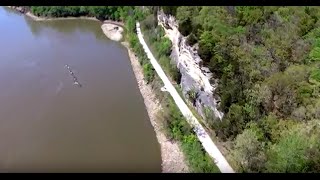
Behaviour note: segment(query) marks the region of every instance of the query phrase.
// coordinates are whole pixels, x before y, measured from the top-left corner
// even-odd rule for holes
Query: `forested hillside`
[[[179,30],[184,36],[188,36],[188,44],[193,45],[199,45],[198,53],[204,62],[203,65],[209,67],[214,74],[214,78],[219,80],[218,87],[215,93],[220,96],[221,100],[220,110],[225,113],[221,122],[212,117],[206,118],[219,140],[232,143],[230,157],[235,163],[237,171],[250,172],[320,172],[320,38],[320,7],[225,7],[181,6],[179,7],[162,7],[165,13],[173,15],[179,21]],[[145,7],[151,10],[148,15],[141,12],[141,8],[128,7],[96,6],[84,7],[86,6],[71,7],[59,6],[55,7],[37,6],[31,6],[31,12],[39,16],[63,17],[70,16],[94,16],[100,19],[108,19],[125,21],[128,35],[128,40],[140,59],[145,71],[146,80],[151,83],[156,77],[134,34],[135,28],[135,20],[147,22],[149,17],[156,17],[157,7]],[[182,121],[181,117],[170,100],[167,118],[173,119],[171,125],[176,132],[191,132]],[[164,51],[158,54],[166,55],[170,54],[168,40],[161,38],[162,31],[157,26],[156,18],[153,18],[153,25],[147,27],[157,35],[153,39],[159,43],[158,51]],[[178,139],[188,142],[188,136],[196,146],[190,143],[185,146],[188,152],[194,151],[193,147],[201,149],[200,145],[190,133],[185,136],[181,133]],[[180,79],[175,67],[166,67],[175,81]],[[164,56],[162,64],[170,66],[169,59]],[[206,168],[208,163],[201,166],[194,165],[200,169]],[[202,156],[192,156],[193,161],[197,157],[206,158]]]
[[[212,127],[218,137],[224,141],[233,141],[232,153],[233,157],[241,171],[252,172],[320,172],[320,98],[319,94],[320,82],[320,7],[187,7],[183,6],[173,8],[165,7],[164,12],[175,16],[179,23],[179,30],[184,36],[188,36],[188,43],[192,45],[198,43],[199,47],[198,52],[204,63],[214,74],[215,78],[219,79],[219,85],[216,92],[221,98],[221,104],[220,108],[225,114],[222,122],[216,121]]]

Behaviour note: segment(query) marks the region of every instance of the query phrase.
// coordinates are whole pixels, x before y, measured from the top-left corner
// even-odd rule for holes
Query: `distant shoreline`
[[[110,39],[114,41],[121,41],[123,37],[122,33],[123,31],[124,24],[125,23],[116,21],[108,20],[102,21],[98,19],[95,17],[82,16],[78,17],[53,17],[55,18],[40,17],[35,15],[29,11],[24,10],[22,7],[12,6],[6,6],[12,9],[16,10],[30,18],[35,21],[45,21],[64,20],[70,20],[81,19],[97,21],[102,23],[101,28],[102,29],[104,34]]]
[[[31,18],[32,20],[37,21],[44,21],[61,20],[67,20],[80,19],[84,19],[98,21],[102,22],[101,21],[94,17],[83,16],[77,17],[58,17],[50,18],[37,16],[30,12],[31,11],[25,12],[23,9],[23,8],[15,6],[6,6],[12,9],[16,10],[25,15]]]

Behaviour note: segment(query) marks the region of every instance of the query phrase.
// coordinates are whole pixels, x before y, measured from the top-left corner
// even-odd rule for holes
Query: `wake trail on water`
[[[82,87],[82,86],[79,82],[77,78],[72,70],[69,65],[66,64],[65,66],[68,70],[70,75],[72,76],[73,80],[73,84],[79,86],[77,87]]]

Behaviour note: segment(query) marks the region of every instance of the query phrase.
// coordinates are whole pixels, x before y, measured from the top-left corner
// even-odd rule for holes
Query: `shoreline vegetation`
[[[10,8],[16,10],[25,15],[36,21],[66,20],[79,19],[84,19],[97,21],[102,22],[101,28],[105,35],[110,39],[114,41],[118,41],[125,40],[120,43],[127,48],[129,57],[138,85],[140,92],[143,97],[150,121],[154,129],[161,151],[162,165],[161,163],[163,173],[184,173],[191,172],[186,161],[185,156],[182,150],[181,151],[180,143],[171,139],[167,138],[164,128],[163,122],[159,121],[159,117],[162,111],[161,106],[158,99],[153,91],[153,87],[145,81],[144,72],[144,68],[139,62],[138,58],[132,50],[129,44],[126,39],[123,39],[123,27],[126,25],[122,22],[107,20],[102,21],[95,17],[82,16],[78,17],[43,17],[37,16],[33,14],[29,11],[24,10],[22,7],[12,6],[7,6]],[[117,30],[115,32],[115,26]]]

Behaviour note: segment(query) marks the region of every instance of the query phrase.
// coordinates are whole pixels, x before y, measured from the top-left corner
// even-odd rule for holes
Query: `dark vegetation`
[[[314,7],[185,7],[166,8],[165,12],[175,15],[179,23],[179,29],[182,34],[188,37],[188,44],[199,44],[198,52],[204,63],[214,74],[219,80],[219,86],[216,93],[221,97],[221,109],[225,114],[222,122],[215,120],[211,127],[222,141],[231,141],[233,145],[231,153],[239,171],[248,172],[320,172],[320,99],[319,95],[320,81],[320,7]]]
[[[31,6],[30,10],[34,14],[38,16],[49,17],[66,17],[70,16],[74,17],[85,16],[96,17],[97,19],[104,20],[108,20],[123,21],[129,16],[138,16],[143,14],[135,13],[134,7],[130,6]]]

